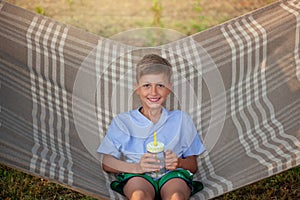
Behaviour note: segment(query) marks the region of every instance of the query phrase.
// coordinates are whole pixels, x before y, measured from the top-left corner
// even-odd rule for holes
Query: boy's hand
[[[178,168],[178,158],[176,154],[172,151],[171,150],[167,150],[165,154],[165,165],[167,170],[176,170],[174,169]]]
[[[149,172],[159,171],[160,170],[160,166],[158,164],[159,164],[159,160],[155,159],[155,157],[154,155],[149,153],[145,153],[141,158],[141,159],[138,165],[138,170],[137,168],[138,173],[142,173]],[[155,164],[156,162],[157,164]]]

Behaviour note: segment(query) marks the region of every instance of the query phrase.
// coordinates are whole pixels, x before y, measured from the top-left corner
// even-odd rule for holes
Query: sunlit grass
[[[3,165],[0,165],[0,177],[1,175],[0,184],[1,191],[0,200],[6,200],[23,199],[21,200],[44,199],[58,200],[65,199],[84,199],[89,200],[94,198],[92,198],[84,195],[74,191],[70,189],[65,188],[58,184],[52,183],[47,180],[29,175],[13,169],[7,167]]]
[[[144,12],[149,12],[141,20],[133,21],[137,18],[131,12],[131,17],[125,18],[121,14],[122,20],[122,24],[117,24],[118,20],[117,16],[108,16],[111,20],[107,20],[107,16],[99,15],[102,13],[96,10],[93,14],[93,10],[88,7],[90,1],[83,1],[67,0],[64,6],[59,6],[53,1],[41,1],[44,5],[32,4],[22,1],[7,0],[7,2],[12,2],[38,13],[75,26],[85,29],[103,36],[110,36],[120,31],[132,28],[133,24],[142,27],[151,25],[151,22],[156,20],[156,25],[164,26],[178,30],[187,35],[204,30],[207,28],[230,19],[246,12],[240,12],[242,8],[246,10],[248,5],[249,11],[259,6],[251,7],[251,3],[260,1],[237,1],[234,3],[227,1],[222,1],[223,6],[219,5],[221,1],[212,1],[208,4],[203,5],[201,0],[195,0],[195,8],[189,13],[195,17],[187,17],[186,20],[182,19],[182,13],[177,16],[167,16],[170,11],[183,7],[179,3],[173,4],[179,6],[175,9],[171,6],[160,6],[156,0],[149,1],[149,8],[144,8]],[[88,199],[92,198],[37,177],[32,176],[4,166],[0,164],[0,176],[1,174],[0,184],[1,192],[0,199]],[[289,199],[293,200],[300,199],[300,167],[295,168],[258,182],[229,193],[215,199],[256,199],[266,200],[273,199]],[[84,15],[84,8],[88,9],[88,15]],[[266,0],[266,5],[276,0]],[[133,6],[138,8],[138,4],[134,3]],[[114,2],[113,9],[117,6]],[[51,7],[52,3],[55,6]],[[127,21],[124,19],[131,19]],[[167,1],[172,3],[173,1]]]
[[[10,200],[11,199],[50,199],[57,200],[64,199],[81,199],[92,200],[93,198],[79,193],[50,182],[46,180],[26,174],[2,165],[0,165],[0,173],[1,177],[0,184],[1,192],[0,199]],[[300,199],[300,166],[271,177],[250,185],[216,198],[214,200],[232,200],[236,199],[251,200],[263,200],[276,199],[285,200],[283,199],[292,200]]]
[[[215,199],[225,199],[232,200],[236,199],[259,200],[300,200],[300,166],[294,168],[281,173],[260,181],[226,194],[221,197]]]

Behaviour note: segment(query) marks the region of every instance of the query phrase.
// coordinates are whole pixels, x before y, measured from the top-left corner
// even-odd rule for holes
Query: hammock
[[[191,115],[207,149],[205,153],[198,158],[199,170],[194,178],[202,181],[205,187],[203,191],[196,194],[192,199],[209,199],[294,167],[300,165],[300,62],[299,54],[300,26],[300,4],[298,0],[283,0],[200,33],[150,48],[146,48],[125,44],[116,40],[103,38],[57,22],[4,2],[0,0],[0,24],[1,124],[0,159],[1,163],[61,184],[86,194],[101,198],[118,199],[124,198],[109,189],[109,183],[115,177],[102,171],[100,157],[95,151],[103,138],[110,121],[117,113],[138,107],[137,97],[133,94],[134,72],[134,65],[141,56],[150,52],[159,54],[168,59],[174,65],[173,92],[166,104],[167,109],[182,109]]]

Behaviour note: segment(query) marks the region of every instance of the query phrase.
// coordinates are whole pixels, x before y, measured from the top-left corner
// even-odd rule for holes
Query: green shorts
[[[156,200],[160,195],[160,190],[165,183],[171,179],[175,178],[179,178],[184,180],[190,188],[191,190],[191,196],[196,193],[203,189],[203,185],[201,182],[197,181],[193,181],[193,174],[188,171],[189,170],[187,170],[181,169],[168,172],[160,178],[158,179],[154,179],[148,175],[146,174],[139,174],[123,173],[119,174],[116,176],[117,180],[112,182],[110,185],[113,190],[123,195],[124,195],[123,189],[125,185],[130,178],[137,177],[141,177],[145,179],[151,183],[155,190],[155,192]]]

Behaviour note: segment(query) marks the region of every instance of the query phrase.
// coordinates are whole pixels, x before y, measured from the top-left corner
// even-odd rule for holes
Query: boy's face
[[[160,108],[167,98],[170,93],[171,84],[168,80],[168,78],[165,74],[161,73],[162,74],[147,74],[142,76],[139,80],[139,81],[136,85],[136,94],[139,95],[140,99],[141,99],[143,108],[147,110],[150,109]]]

